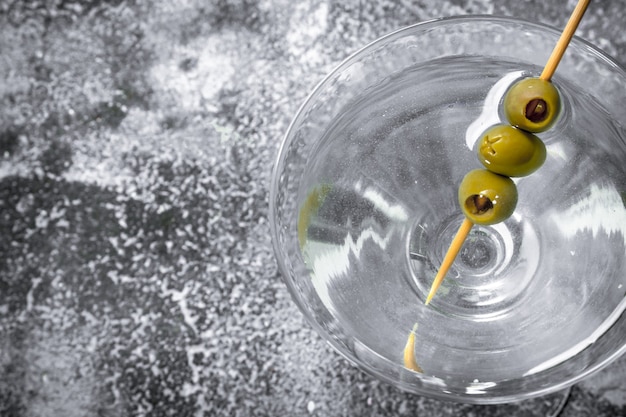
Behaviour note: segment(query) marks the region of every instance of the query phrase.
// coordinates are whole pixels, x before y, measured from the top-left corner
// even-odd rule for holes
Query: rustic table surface
[[[343,58],[378,37],[403,26],[438,17],[465,14],[507,15],[563,27],[575,1],[467,0],[156,0],[5,0],[0,2],[0,416],[370,416],[393,415],[448,416],[534,415],[541,412],[542,401],[487,407],[447,403],[404,393],[357,370],[333,351],[304,321],[282,284],[272,250],[268,222],[268,188],[270,169],[288,122],[313,86]],[[626,416],[626,360],[622,359],[592,378],[573,387],[559,411],[562,416]],[[577,33],[626,64],[626,0],[595,0]]]

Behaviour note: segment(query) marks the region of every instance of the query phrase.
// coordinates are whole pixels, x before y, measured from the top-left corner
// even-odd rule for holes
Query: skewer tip
[[[458,230],[446,253],[439,269],[431,286],[431,288],[424,304],[428,305],[436,293],[451,266],[460,250],[473,225],[473,222],[467,218],[465,218]]]
[[[436,289],[433,291],[432,287],[426,299],[425,304],[425,305],[429,305],[429,304],[433,297],[436,291]]]

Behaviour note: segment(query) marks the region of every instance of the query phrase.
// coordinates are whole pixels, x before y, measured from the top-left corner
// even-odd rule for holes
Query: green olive
[[[469,172],[462,181],[459,187],[458,193],[459,203],[464,214],[469,220],[476,224],[485,225],[490,225],[501,222],[509,217],[514,211],[517,203],[518,195],[515,184],[510,178],[482,169],[478,169]]]
[[[560,96],[558,91],[554,85],[549,81],[543,80],[539,78],[525,78],[514,84],[507,92],[504,99],[504,108],[505,116],[512,125],[524,130],[535,133],[544,131],[550,128],[557,118],[560,108]]]
[[[509,125],[501,124],[490,127],[484,134],[478,142],[477,152],[479,160],[488,170],[498,174],[514,177],[526,176],[537,170],[544,162],[546,158],[546,148],[542,141],[535,135]]]

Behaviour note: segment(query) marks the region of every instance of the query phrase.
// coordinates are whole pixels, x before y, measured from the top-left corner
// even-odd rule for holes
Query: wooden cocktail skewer
[[[433,282],[429,293],[424,304],[428,305],[443,281],[444,278],[454,261],[473,226],[473,222],[467,218],[465,218],[460,227],[457,233],[453,239],[449,247]]]
[[[423,373],[423,371],[417,363],[415,356],[415,343],[416,333],[418,328],[418,324],[416,323],[413,328],[407,340],[406,345],[404,349],[404,363],[405,367],[409,369],[419,373]]]
[[[551,79],[585,12],[591,0],[579,0],[545,66],[539,78],[548,81]],[[473,225],[471,220],[465,218],[453,240],[447,252],[437,273],[425,302],[425,305],[428,305],[437,291],[447,273],[459,252]]]
[[[591,0],[579,0],[555,47],[544,68],[539,78],[543,80],[549,81],[554,73],[582,18]]]

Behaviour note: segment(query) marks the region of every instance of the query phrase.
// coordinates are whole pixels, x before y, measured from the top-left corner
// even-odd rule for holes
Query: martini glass
[[[363,370],[405,390],[442,399],[475,404],[507,403],[559,392],[610,363],[626,350],[626,128],[626,71],[594,46],[574,37],[552,80],[561,93],[562,110],[554,127],[538,135],[547,146],[547,161],[535,174],[515,180],[519,194],[518,206],[510,219],[492,226],[474,226],[438,293],[428,306],[424,305],[432,280],[463,217],[457,202],[457,187],[466,173],[481,166],[474,149],[483,130],[506,119],[501,110],[501,99],[514,81],[540,73],[561,33],[554,28],[515,19],[477,16],[442,19],[411,26],[377,40],[348,58],[319,84],[299,110],[284,139],[273,171],[270,211],[274,246],[281,272],[295,302],[312,325],[339,352]],[[409,334],[412,342],[410,352],[417,366],[409,370],[402,359]]]

